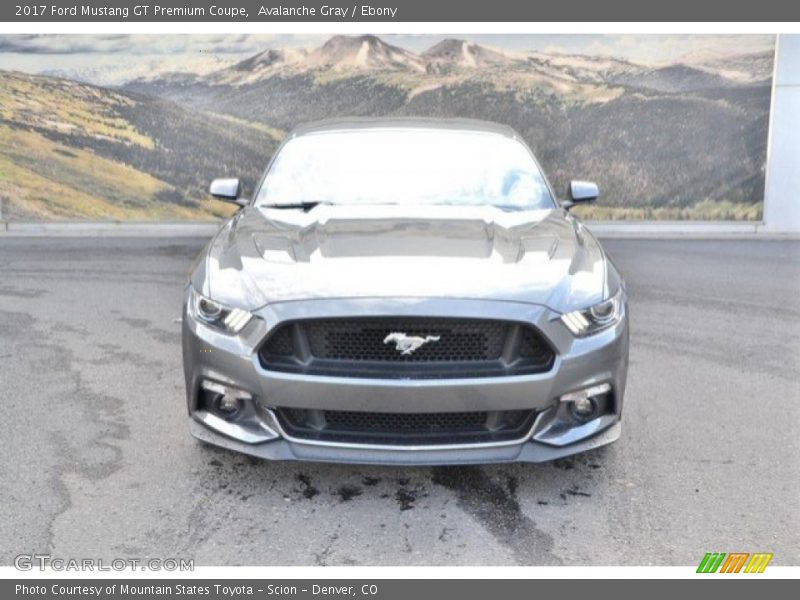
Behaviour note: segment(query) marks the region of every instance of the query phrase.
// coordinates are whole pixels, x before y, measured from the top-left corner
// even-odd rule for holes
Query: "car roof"
[[[488,121],[458,118],[454,119],[446,119],[407,117],[393,117],[389,118],[343,118],[331,119],[313,122],[298,126],[291,132],[289,138],[324,133],[359,131],[374,129],[388,129],[395,130],[402,129],[435,130],[490,133],[512,138],[519,139],[518,135],[510,126]]]

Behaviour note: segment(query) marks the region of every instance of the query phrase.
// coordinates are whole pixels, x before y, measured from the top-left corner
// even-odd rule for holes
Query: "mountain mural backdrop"
[[[312,48],[270,48],[212,70],[156,72],[109,87],[93,84],[54,66],[45,72],[0,71],[0,189],[4,218],[199,219],[229,215],[232,208],[207,198],[206,187],[214,176],[241,176],[250,190],[285,133],[299,123],[332,117],[392,115],[488,119],[514,126],[533,148],[558,192],[573,178],[597,180],[603,193],[599,205],[580,209],[593,218],[670,219],[757,219],[761,217],[773,60],[772,51],[712,53],[705,59],[648,64],[602,55],[490,47],[459,39],[444,39],[417,53],[367,34],[353,37],[335,36]]]

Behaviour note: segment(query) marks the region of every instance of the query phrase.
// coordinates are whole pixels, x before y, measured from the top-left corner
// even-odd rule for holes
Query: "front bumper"
[[[194,320],[184,309],[183,346],[188,407],[192,434],[203,441],[262,458],[274,459],[389,464],[449,464],[547,461],[608,444],[618,439],[627,370],[628,348],[627,305],[618,324],[589,338],[577,339],[557,320],[559,315],[543,306],[513,302],[467,300],[367,298],[361,299],[314,300],[271,304],[256,312],[257,316],[239,336],[226,336]],[[307,318],[383,315],[485,318],[529,322],[538,328],[556,349],[556,360],[549,372],[516,376],[426,380],[373,379],[299,375],[264,370],[256,353],[265,336],[282,322]],[[536,410],[537,416],[531,429],[518,439],[495,442],[426,446],[401,446],[313,441],[289,437],[271,409],[275,407],[378,412],[411,413],[475,411]],[[253,398],[252,406],[242,413],[240,422],[229,422],[197,405],[203,380],[221,383],[248,392]],[[612,386],[612,399],[603,415],[587,422],[570,421],[558,399],[562,394],[605,382]]]

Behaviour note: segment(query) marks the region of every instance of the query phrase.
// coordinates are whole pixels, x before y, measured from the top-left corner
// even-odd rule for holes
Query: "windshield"
[[[346,204],[417,204],[492,205],[513,209],[554,208],[554,203],[544,179],[529,150],[516,140],[496,134],[482,132],[412,129],[375,129],[371,130],[320,133],[301,136],[286,143],[275,158],[256,197],[256,205],[263,206],[317,203]]]

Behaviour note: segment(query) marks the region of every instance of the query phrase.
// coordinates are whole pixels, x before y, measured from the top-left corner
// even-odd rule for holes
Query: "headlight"
[[[249,323],[253,316],[250,312],[236,308],[230,308],[203,296],[191,287],[188,308],[191,316],[204,323],[227,333],[238,334]]]
[[[611,298],[586,309],[563,314],[560,319],[575,336],[584,337],[596,333],[617,323],[621,317],[622,301],[622,287],[618,292]]]

